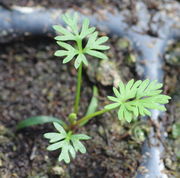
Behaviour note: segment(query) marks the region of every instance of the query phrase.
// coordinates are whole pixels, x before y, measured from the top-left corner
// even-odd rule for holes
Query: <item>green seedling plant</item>
[[[48,139],[50,144],[46,149],[50,151],[59,150],[60,154],[58,160],[66,163],[70,163],[70,161],[76,157],[77,152],[86,153],[86,149],[82,142],[82,141],[91,139],[87,135],[78,133],[79,128],[87,124],[89,120],[112,110],[117,110],[117,118],[122,121],[129,123],[140,116],[151,116],[150,109],[156,109],[162,111],[166,111],[164,104],[168,103],[170,98],[168,95],[161,94],[163,85],[155,81],[151,81],[147,79],[143,81],[139,80],[137,81],[131,80],[126,84],[120,81],[118,88],[113,87],[114,96],[107,96],[107,97],[111,103],[105,105],[103,109],[96,111],[98,106],[98,92],[96,87],[93,88],[93,96],[86,113],[83,117],[79,118],[79,110],[83,70],[83,66],[88,66],[88,55],[101,59],[108,59],[107,55],[103,51],[110,48],[104,44],[108,39],[107,35],[99,37],[95,28],[89,26],[89,21],[87,18],[82,21],[82,25],[79,26],[77,13],[72,15],[67,13],[62,17],[66,25],[66,28],[62,26],[58,25],[53,26],[54,30],[59,34],[55,39],[60,47],[60,49],[56,51],[54,55],[58,57],[63,57],[63,63],[65,64],[73,60],[75,69],[77,69],[77,83],[73,113],[69,113],[66,122],[50,116],[38,116],[32,117],[20,122],[17,127],[17,129],[21,129],[25,127],[52,122],[57,132],[44,133],[44,137]]]

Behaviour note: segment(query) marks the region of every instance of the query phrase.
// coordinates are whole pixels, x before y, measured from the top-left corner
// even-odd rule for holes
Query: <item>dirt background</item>
[[[0,177],[5,178],[54,178],[59,177],[66,178],[70,177],[77,178],[91,177],[95,178],[124,177],[133,177],[137,171],[141,158],[141,142],[136,135],[133,130],[135,123],[128,125],[123,125],[118,121],[115,111],[91,121],[88,125],[79,131],[91,136],[93,139],[85,143],[87,148],[87,154],[78,154],[77,158],[69,165],[57,162],[57,157],[59,152],[51,152],[45,151],[48,143],[43,137],[44,133],[53,130],[52,124],[46,124],[25,129],[18,133],[14,132],[17,122],[31,116],[42,115],[49,115],[61,118],[65,120],[73,105],[76,80],[76,72],[72,64],[68,65],[62,65],[61,60],[53,56],[53,52],[58,48],[53,39],[47,38],[28,37],[6,44],[0,45]],[[164,66],[165,74],[165,92],[169,93],[174,99],[168,107],[168,114],[164,116],[163,121],[166,126],[169,141],[165,142],[167,153],[163,158],[168,172],[170,176],[176,176],[179,168],[179,163],[175,149],[180,147],[173,147],[170,145],[178,145],[177,139],[172,138],[172,125],[176,123],[179,116],[179,91],[180,87],[178,84],[179,62],[172,62],[166,55],[172,55],[178,50],[180,45],[172,45],[167,51],[165,55],[166,61]],[[116,0],[111,1],[109,0],[89,1],[79,0],[75,1],[55,0],[38,1],[18,0],[13,1],[5,0],[1,0],[0,4],[10,9],[12,5],[29,6],[37,6],[67,8],[71,7],[75,8],[84,7],[95,9],[109,6],[121,9],[126,8],[133,9],[133,5],[134,1]],[[116,37],[112,37],[109,42],[111,49],[107,53],[116,67],[119,77],[125,82],[132,78],[138,79],[135,69],[135,62],[132,57],[136,55],[129,43],[125,48],[121,45],[123,41],[127,42],[127,40]],[[103,78],[96,77],[96,74],[90,75],[89,69],[84,69],[84,77],[82,95],[81,116],[85,112],[92,94],[92,87],[95,83],[98,86],[100,93],[99,99],[101,104],[99,108],[103,107],[108,102],[105,96],[111,94],[112,85],[105,86]],[[145,1],[150,8],[158,10],[158,3],[163,3],[163,1]],[[180,44],[176,41],[175,44]],[[147,122],[146,126],[149,127]]]

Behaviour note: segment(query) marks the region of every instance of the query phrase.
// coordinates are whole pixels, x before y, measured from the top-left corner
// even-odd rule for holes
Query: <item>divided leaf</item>
[[[109,47],[101,44],[104,43],[108,40],[108,37],[106,36],[98,38],[98,32],[94,32],[89,38],[89,39],[85,47],[85,49],[87,49],[94,50],[92,49],[99,50],[105,50],[109,49]]]
[[[75,55],[77,55],[77,50],[70,45],[66,43],[58,41],[57,44],[63,48],[67,50],[58,50],[53,54],[56,56],[61,56],[59,57],[66,56],[63,60],[63,63],[66,63],[72,60]]]
[[[164,105],[162,104],[167,104],[169,101],[170,97],[166,95],[160,94],[163,91],[159,89],[162,88],[162,84],[157,82],[156,80],[151,82],[148,80],[141,81],[141,80],[136,81],[135,83],[133,79],[132,78],[125,86],[121,81],[119,85],[119,90],[113,87],[113,91],[116,97],[108,96],[108,99],[114,102],[114,103],[105,106],[105,109],[109,109],[110,110],[119,107],[118,112],[118,118],[121,120],[125,120],[129,122],[135,117],[138,117],[139,115],[144,116],[149,115],[147,116],[151,116],[151,111],[150,113],[149,109],[156,109],[161,111],[165,111],[166,109]]]
[[[55,37],[55,41],[56,40],[62,41],[75,40],[75,36],[70,32],[63,27],[58,25],[54,25],[53,28],[53,29],[62,34],[64,35]]]
[[[61,50],[57,50],[54,55],[56,56],[63,57],[65,56],[63,63],[66,63],[70,61],[75,57],[75,61],[74,65],[76,69],[79,68],[80,64],[82,63],[86,65],[87,67],[88,63],[88,62],[85,55],[86,54],[102,59],[107,59],[107,56],[103,53],[99,51],[104,50],[110,49],[109,48],[109,47],[105,45],[103,45],[108,39],[109,38],[105,36],[98,38],[98,32],[95,31],[95,27],[89,27],[89,21],[87,18],[83,19],[81,29],[79,29],[78,22],[78,17],[77,13],[73,14],[74,15],[67,13],[61,17],[63,18],[63,19],[67,26],[67,28],[58,25],[54,25],[53,28],[61,35],[58,35],[55,39],[60,47],[65,49]],[[68,44],[67,41],[74,41],[77,43],[74,47]],[[84,38],[88,39],[87,40],[87,43],[84,48],[82,43]]]
[[[89,18],[88,20],[87,18],[83,20],[82,29],[81,28],[80,38],[83,39],[84,38],[95,31],[95,27],[93,27],[89,28]]]
[[[71,14],[67,13],[62,16],[62,17],[64,21],[67,25],[67,26],[71,28],[72,32],[76,35],[80,34],[79,33],[78,30],[79,32],[78,27],[78,14],[76,13],[73,14],[75,15],[69,15]]]
[[[86,140],[90,139],[90,137],[84,134],[72,134],[72,132],[71,131],[67,132],[64,129],[61,125],[55,122],[53,124],[56,129],[59,133],[53,132],[49,133],[45,133],[44,136],[45,138],[49,139],[49,143],[53,143],[47,147],[47,150],[52,151],[59,149],[61,150],[58,160],[60,161],[64,160],[66,163],[70,163],[71,157],[74,159],[76,155],[76,154],[79,150],[82,153],[86,153],[86,149],[84,145],[81,142],[81,140]]]

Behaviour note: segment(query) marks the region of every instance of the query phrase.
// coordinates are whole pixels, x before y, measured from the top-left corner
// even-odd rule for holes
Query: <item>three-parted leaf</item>
[[[75,62],[74,65],[76,69],[79,68],[80,64],[82,63],[86,65],[87,67],[88,63],[88,62],[86,58],[86,54],[90,55],[97,58],[103,59],[107,59],[107,56],[103,53],[99,51],[110,49],[109,48],[109,47],[105,45],[103,45],[108,39],[109,38],[105,36],[98,38],[98,32],[95,31],[95,27],[89,27],[89,21],[87,18],[83,19],[81,28],[79,28],[78,21],[78,16],[76,12],[73,16],[68,13],[62,16],[62,17],[67,26],[67,28],[58,25],[54,25],[53,27],[59,34],[55,39],[60,47],[64,49],[56,51],[54,55],[56,56],[63,57],[65,56],[63,63],[66,63],[70,61],[75,58]],[[67,43],[67,41],[74,41],[77,43],[74,47]],[[85,38],[87,42],[84,48],[83,41]]]
[[[60,149],[60,154],[58,160],[60,161],[64,160],[67,163],[69,163],[71,159],[69,158],[71,157],[74,159],[76,155],[76,154],[79,150],[81,153],[85,153],[86,152],[86,148],[85,147],[81,142],[81,140],[86,140],[90,139],[90,137],[84,134],[74,134],[70,131],[66,132],[62,126],[58,123],[54,122],[53,124],[56,129],[58,132],[59,133],[54,132],[46,133],[44,135],[45,138],[49,139],[49,142],[52,144],[47,147],[47,150],[52,151],[59,149]]]

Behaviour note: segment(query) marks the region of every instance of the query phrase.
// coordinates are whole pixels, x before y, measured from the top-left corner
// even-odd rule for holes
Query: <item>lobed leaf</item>
[[[70,163],[70,159],[68,151],[69,151],[69,142],[65,140],[63,143],[63,148],[62,146],[61,152],[59,156],[58,161],[60,161],[64,160],[66,164],[67,163]]]
[[[75,53],[70,54],[72,53],[68,54],[66,58],[63,59],[63,64],[67,63],[73,59],[73,57],[77,54]]]
[[[66,132],[62,126],[56,122],[53,122],[54,127],[58,130],[56,131],[58,131],[62,134],[66,136],[67,135]]]
[[[74,34],[78,35],[78,23],[77,25],[78,21],[78,14],[76,13],[73,14],[75,15],[69,15],[71,14],[67,13],[62,16],[62,17],[64,21],[71,29]]]
[[[62,41],[68,41],[73,40],[71,41],[76,40],[76,37],[72,35],[65,35],[63,36],[58,36],[54,38],[55,40]]]
[[[72,138],[72,140],[71,140],[74,148],[76,152],[79,151],[82,153],[86,153],[86,148],[84,146],[78,139]]]
[[[110,49],[109,48],[109,47],[105,45],[103,45],[108,39],[109,38],[105,36],[98,38],[98,33],[99,32],[95,31],[95,27],[89,27],[89,21],[87,18],[83,19],[81,29],[78,28],[78,17],[77,13],[73,14],[74,15],[67,13],[62,16],[62,18],[68,27],[66,28],[58,25],[54,25],[53,28],[61,35],[58,35],[55,39],[60,47],[65,49],[67,50],[60,50],[56,51],[54,55],[62,57],[65,56],[63,63],[67,63],[70,61],[76,56],[74,65],[76,69],[79,68],[80,64],[82,63],[87,66],[88,64],[85,54],[88,54],[95,57],[102,59],[107,59],[107,56],[103,53],[99,51],[104,50]],[[86,46],[82,49],[82,40],[87,37],[87,42]],[[76,45],[77,46],[73,47],[66,42],[67,41],[76,41]]]
[[[84,52],[92,56],[102,59],[107,59],[107,56],[103,53],[98,51],[92,50],[88,50],[90,49],[86,50],[86,52]]]
[[[86,55],[80,54],[79,54],[75,60],[75,61],[74,65],[77,70],[81,64],[82,63],[84,63],[87,67],[88,63],[88,62],[85,56]]]
[[[80,140],[86,140],[90,139],[90,137],[84,134],[72,134],[71,130],[67,133],[63,127],[59,124],[55,122],[54,121],[54,126],[59,133],[53,132],[44,134],[44,137],[48,139],[51,144],[47,147],[47,150],[52,151],[60,149],[60,154],[58,158],[59,161],[65,161],[65,163],[69,163],[71,159],[69,158],[71,157],[74,159],[76,155],[76,152],[80,151],[81,153],[85,153],[86,151],[86,149]]]
[[[64,141],[62,141],[60,142],[54,143],[48,146],[47,149],[49,151],[53,151],[63,147],[64,143]]]
[[[52,133],[48,133],[44,134],[44,137],[48,139],[50,139],[49,143],[50,142],[51,143],[56,142],[65,138],[67,136],[59,133],[55,133],[51,132]]]
[[[82,29],[80,34],[80,38],[83,39],[84,38],[95,31],[95,27],[93,27],[89,28],[89,21],[87,18],[83,20]]]
[[[53,26],[54,30],[56,30],[58,32],[63,34],[64,35],[68,36],[72,36],[74,35],[63,27],[59,25],[55,25]]]
[[[119,84],[119,90],[113,87],[113,91],[116,97],[108,96],[108,99],[114,102],[114,103],[105,106],[105,109],[114,109],[118,107],[119,107],[118,114],[118,118],[121,120],[125,120],[129,122],[135,117],[142,116],[147,116],[145,115],[151,116],[151,111],[150,113],[149,109],[156,109],[162,111],[166,111],[166,107],[162,104],[165,104],[169,102],[170,97],[165,95],[161,94],[162,90],[158,90],[162,87],[162,84],[158,83],[155,81],[150,82],[148,79],[143,81],[139,80],[135,82],[132,78],[125,86],[122,81]]]
[[[68,55],[68,51],[64,50],[58,50],[53,54],[56,56],[62,57],[63,56],[67,56]]]
[[[82,140],[87,140],[91,138],[91,137],[88,136],[84,134],[76,134],[72,136],[73,139]]]
[[[108,105],[107,106],[106,104],[105,109],[110,109],[108,110],[114,109],[120,106],[120,103],[113,103]]]

